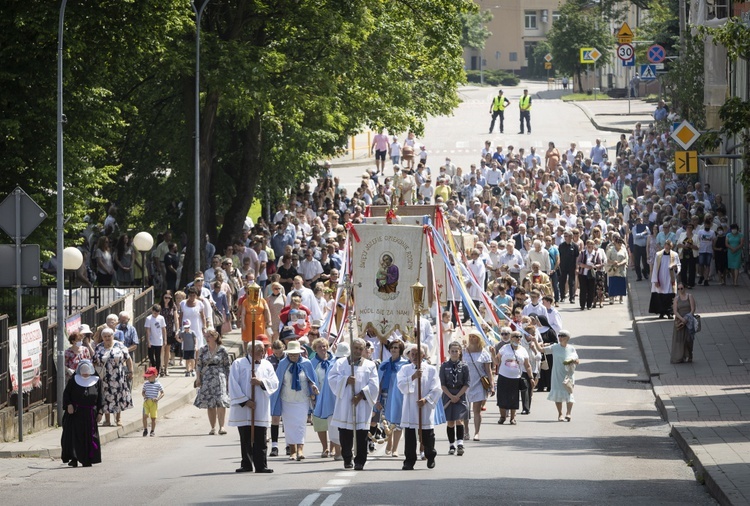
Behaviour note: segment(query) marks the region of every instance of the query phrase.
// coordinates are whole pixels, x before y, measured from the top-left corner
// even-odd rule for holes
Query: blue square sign
[[[652,64],[650,65],[640,65],[640,79],[644,81],[648,81],[655,80],[657,76],[656,73],[656,66]]]
[[[635,65],[635,56],[633,53],[633,55],[630,59],[626,60],[621,60],[623,68],[624,67],[634,67]]]

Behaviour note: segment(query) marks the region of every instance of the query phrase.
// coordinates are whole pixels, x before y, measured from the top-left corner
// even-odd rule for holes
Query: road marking
[[[341,495],[342,494],[338,493],[337,494],[333,494],[327,497],[321,504],[321,506],[333,506],[341,496]]]
[[[341,477],[351,477],[356,476],[357,472],[355,471],[344,471],[337,473],[336,476]]]
[[[331,493],[332,492],[339,492],[341,491],[343,487],[337,486],[327,486],[320,489],[319,488],[319,492]]]
[[[305,497],[299,504],[299,506],[312,506],[315,502],[320,496],[322,494],[318,493],[312,493]]]
[[[332,479],[327,482],[326,486],[344,486],[350,483],[351,480],[345,479]]]
[[[468,148],[469,146],[468,147],[469,142],[465,141],[457,141],[455,147],[458,148]]]

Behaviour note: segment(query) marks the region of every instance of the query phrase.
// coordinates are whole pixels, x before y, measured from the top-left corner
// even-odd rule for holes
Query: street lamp
[[[143,231],[145,232],[138,232],[133,239],[133,244],[136,250],[141,253],[141,258],[142,290],[144,290],[146,285],[146,276],[147,270],[145,262],[145,253],[151,250],[154,244],[154,240],[150,233]]]
[[[68,247],[63,250],[63,270],[70,271],[68,294],[68,311],[66,316],[70,316],[73,312],[72,301],[72,288],[76,271],[80,268],[83,263],[83,256],[80,250],[75,247]],[[60,318],[57,325],[59,325],[66,320],[64,318]]]
[[[57,181],[56,254],[58,261],[64,258],[64,196],[63,173],[63,125],[66,121],[63,111],[62,101],[63,93],[63,36],[65,11],[67,0],[62,0],[59,12],[57,78]],[[63,320],[59,316],[64,307],[64,276],[58,272],[56,281],[57,323],[57,389],[57,417],[58,425],[62,427],[63,409],[62,402],[65,384],[65,365],[64,352],[65,338]],[[19,423],[19,441],[23,440],[22,427]],[[19,400],[19,422],[22,409],[22,400]],[[23,399],[19,387],[19,399]]]
[[[194,252],[195,258],[194,263],[196,272],[201,270],[201,261],[200,246],[201,242],[200,211],[200,105],[200,25],[203,12],[210,0],[205,0],[198,9],[194,0],[191,0],[191,4],[196,16],[196,47],[195,88],[195,121],[194,144],[194,186],[195,190],[194,201]]]

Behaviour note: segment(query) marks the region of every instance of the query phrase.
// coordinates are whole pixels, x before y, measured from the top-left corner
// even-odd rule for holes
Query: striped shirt
[[[163,392],[163,388],[157,379],[155,382],[146,381],[143,386],[143,390],[142,390],[145,394],[145,399],[157,399],[160,392]]]

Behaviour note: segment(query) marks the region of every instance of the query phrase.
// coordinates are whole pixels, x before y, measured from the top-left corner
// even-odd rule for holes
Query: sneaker
[[[369,441],[368,447],[369,453],[373,453],[375,450],[375,444],[371,441],[370,443]]]
[[[709,280],[707,279],[705,279],[703,285],[705,286],[709,286]]]
[[[449,449],[448,455],[454,455],[456,453],[456,449],[454,445],[451,445]]]
[[[425,452],[420,452],[420,460],[427,460],[427,458],[424,453]]]
[[[148,435],[148,431],[149,430],[145,429],[143,431],[143,437],[146,437]]]
[[[191,376],[194,377],[196,376],[196,372],[194,371],[195,370],[191,371]]]
[[[698,281],[697,284],[700,285],[704,284],[704,278],[701,276]]]
[[[277,447],[273,447],[270,452],[270,456],[273,457],[274,457],[278,456],[279,452]]]
[[[462,445],[458,445],[457,450],[457,455],[460,456],[464,455],[464,446]]]
[[[186,377],[190,377],[191,375],[189,371],[186,371],[184,376]]]
[[[155,436],[155,432],[152,430],[150,433],[150,437],[154,437]]]

